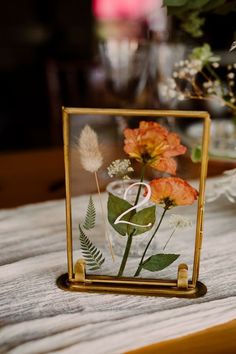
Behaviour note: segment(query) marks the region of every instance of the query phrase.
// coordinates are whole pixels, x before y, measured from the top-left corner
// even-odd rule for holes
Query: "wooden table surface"
[[[202,331],[175,339],[155,344],[132,351],[127,352],[127,354],[155,354],[159,353],[170,354],[235,354],[236,352],[236,319],[225,324],[220,325],[212,327],[206,330]]]

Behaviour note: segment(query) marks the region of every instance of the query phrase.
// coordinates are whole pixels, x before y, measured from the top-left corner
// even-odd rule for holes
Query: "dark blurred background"
[[[124,91],[120,82],[116,83],[108,69],[110,64],[107,52],[111,47],[104,47],[107,37],[120,36],[139,39],[144,49],[139,56],[145,63],[147,53],[146,48],[147,43],[154,43],[150,56],[155,69],[155,47],[164,43],[172,42],[189,43],[190,47],[208,41],[216,51],[225,51],[226,63],[228,59],[227,51],[234,38],[235,32],[235,12],[231,11],[226,16],[210,14],[204,26],[205,37],[200,40],[191,38],[180,30],[178,20],[174,19],[167,19],[165,14],[150,16],[144,19],[138,13],[132,18],[125,12],[118,15],[119,31],[113,24],[113,19],[109,19],[108,26],[100,23],[93,14],[91,0],[10,0],[1,2],[0,61],[0,189],[1,194],[0,207],[10,206],[64,196],[61,124],[61,106],[118,107],[128,107],[155,108],[162,107],[162,103],[155,91],[156,70],[150,70],[146,76],[140,71],[141,80],[137,83],[137,77],[131,78]],[[161,2],[157,0],[158,10]],[[44,185],[39,188],[43,180]],[[112,50],[116,50],[113,45]]]

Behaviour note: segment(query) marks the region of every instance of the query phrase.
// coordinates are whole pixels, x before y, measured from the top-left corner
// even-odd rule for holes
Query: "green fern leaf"
[[[91,195],[90,197],[87,209],[86,214],[85,220],[83,226],[86,230],[90,230],[90,229],[94,228],[95,224],[96,216],[96,212],[92,197]]]
[[[82,225],[79,225],[80,237],[80,242],[82,253],[87,265],[89,266],[89,270],[98,270],[104,262],[105,258],[100,250],[96,248],[96,247],[89,239],[85,234],[81,226]]]

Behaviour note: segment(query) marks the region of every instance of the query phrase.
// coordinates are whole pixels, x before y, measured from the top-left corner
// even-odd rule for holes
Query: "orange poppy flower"
[[[162,172],[166,172],[175,175],[177,166],[175,161],[172,157],[186,153],[186,148],[180,142],[178,135],[174,133],[169,133],[169,131],[158,123],[154,122],[140,121],[139,128],[133,129],[125,129],[124,133],[125,139],[124,144],[125,142],[124,150],[129,156],[144,164],[149,166]]]
[[[166,177],[160,178],[155,179],[150,182],[151,192],[151,199],[153,202],[162,206],[166,209],[169,209],[176,206],[181,206],[190,205],[194,203],[198,196],[198,191],[195,189],[188,183],[182,179],[177,177]],[[145,190],[145,195],[147,192]]]

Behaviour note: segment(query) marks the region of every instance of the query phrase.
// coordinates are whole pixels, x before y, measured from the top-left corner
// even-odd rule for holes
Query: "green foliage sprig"
[[[91,195],[90,197],[87,209],[86,214],[85,220],[83,226],[86,230],[90,230],[90,229],[94,228],[96,219],[96,212],[92,197]]]
[[[233,11],[236,12],[236,0],[173,0],[164,0],[163,5],[167,7],[168,11],[168,15],[172,15],[176,17],[181,21],[181,25],[182,29],[188,33],[193,37],[197,38],[203,35],[202,27],[204,24],[207,13],[214,13],[220,15],[225,15]]]
[[[80,237],[80,242],[83,256],[85,259],[86,263],[90,268],[88,269],[93,270],[98,270],[104,262],[105,258],[100,250],[98,250],[94,244],[89,240],[82,229],[81,225],[79,225]]]
[[[87,265],[89,266],[89,270],[98,270],[104,262],[105,258],[100,250],[94,245],[93,244],[86,235],[80,224],[79,223],[79,228],[80,236],[79,236],[82,253]],[[89,230],[93,229],[95,226],[96,216],[96,212],[92,197],[93,196],[90,196],[89,201],[83,226],[84,229]]]

